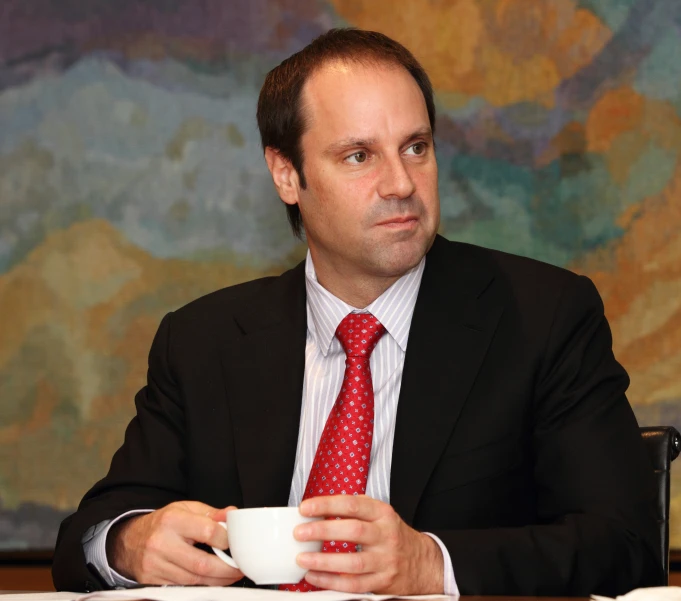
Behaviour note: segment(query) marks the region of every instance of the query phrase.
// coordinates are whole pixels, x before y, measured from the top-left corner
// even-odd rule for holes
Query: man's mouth
[[[416,224],[418,220],[417,216],[411,215],[407,215],[405,216],[399,216],[387,219],[380,222],[376,225],[382,226],[399,227],[403,227],[412,226]]]

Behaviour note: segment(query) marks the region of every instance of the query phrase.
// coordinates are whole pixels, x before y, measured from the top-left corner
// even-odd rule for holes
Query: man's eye
[[[345,159],[352,164],[360,164],[366,161],[367,157],[366,152],[361,151],[353,154]]]
[[[409,151],[411,151],[411,154],[417,155],[421,155],[425,153],[426,149],[426,144],[422,142],[417,142],[409,147]]]

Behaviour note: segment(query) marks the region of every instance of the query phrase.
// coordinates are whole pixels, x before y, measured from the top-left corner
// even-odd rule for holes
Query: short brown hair
[[[426,103],[431,129],[435,132],[435,109],[432,86],[428,76],[423,68],[409,50],[382,33],[351,28],[332,29],[313,40],[310,44],[284,61],[268,73],[260,92],[257,109],[257,119],[263,150],[268,147],[275,149],[292,164],[299,177],[302,188],[307,187],[303,169],[303,158],[301,141],[306,125],[300,102],[303,87],[311,75],[324,64],[337,60],[352,61],[362,63],[390,63],[403,67],[412,75],[422,92]],[[302,219],[298,205],[286,205],[289,222],[295,235],[302,239]]]

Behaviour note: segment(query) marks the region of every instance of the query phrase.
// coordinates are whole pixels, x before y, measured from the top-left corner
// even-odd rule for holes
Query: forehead
[[[309,140],[327,141],[349,136],[368,137],[375,139],[387,139],[391,136],[401,136],[430,126],[425,100],[419,86],[409,72],[401,66],[383,63],[367,64],[343,61],[336,61],[324,65],[313,74],[304,86],[301,100],[306,122],[305,138]]]

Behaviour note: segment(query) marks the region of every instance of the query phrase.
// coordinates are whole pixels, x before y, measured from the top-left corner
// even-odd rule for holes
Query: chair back
[[[670,473],[671,463],[678,455],[681,448],[681,435],[674,427],[666,426],[658,426],[654,427],[640,427],[642,438],[647,449],[655,475],[657,498],[657,505],[656,516],[658,521],[660,533],[660,546],[665,582],[668,582],[669,570],[669,518],[670,496]]]

